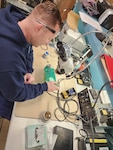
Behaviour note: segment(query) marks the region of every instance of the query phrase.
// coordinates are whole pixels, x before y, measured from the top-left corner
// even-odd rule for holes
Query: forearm
[[[38,84],[25,84],[24,82],[24,78],[21,74],[17,73],[16,73],[9,72],[9,73],[5,74],[7,73],[1,73],[0,76],[0,82],[1,80],[0,88],[0,92],[4,98],[10,101],[23,101],[34,98],[40,95],[45,91],[47,91],[48,87],[46,83]]]

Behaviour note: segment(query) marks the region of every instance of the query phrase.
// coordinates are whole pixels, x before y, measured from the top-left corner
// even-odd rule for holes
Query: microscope
[[[59,74],[65,74],[67,76],[71,76],[71,75],[73,72],[78,70],[81,65],[82,64],[89,58],[93,55],[91,48],[88,44],[87,48],[84,51],[84,52],[81,56],[77,57],[72,54],[72,50],[70,45],[62,42],[60,41],[57,42],[57,46],[56,50],[58,54],[58,63],[56,71]],[[73,58],[76,57],[75,59]]]

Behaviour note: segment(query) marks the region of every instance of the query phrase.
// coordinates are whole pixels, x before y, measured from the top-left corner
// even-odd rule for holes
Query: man
[[[55,82],[47,82],[39,84],[33,84],[34,79],[32,75],[33,70],[32,67],[33,57],[33,53],[32,46],[36,46],[37,47],[44,44],[48,44],[55,36],[60,30],[61,28],[62,23],[60,14],[55,4],[49,1],[45,1],[47,2],[41,3],[35,7],[31,13],[27,17],[22,13],[14,6],[10,5],[0,10],[0,65],[0,116],[4,117],[10,120],[11,115],[14,102],[17,101],[19,102],[31,99],[43,94],[44,91],[52,91],[60,89],[58,88],[60,87],[56,86]]]

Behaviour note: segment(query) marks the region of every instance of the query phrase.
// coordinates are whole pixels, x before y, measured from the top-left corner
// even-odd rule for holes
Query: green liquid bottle
[[[53,68],[49,65],[47,65],[44,69],[44,80],[47,81],[56,81],[56,78],[54,68]]]

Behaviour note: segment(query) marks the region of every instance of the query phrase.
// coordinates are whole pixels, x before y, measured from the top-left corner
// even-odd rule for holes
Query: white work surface
[[[10,124],[7,138],[5,148],[5,150],[25,150],[25,127],[29,125],[42,124],[44,123],[41,120],[41,119],[25,117],[20,117],[15,115],[16,108],[16,104],[18,103],[15,103]],[[56,125],[70,129],[74,131],[74,136],[72,137],[74,137],[73,141],[74,145],[73,146],[73,150],[77,149],[77,140],[75,138],[79,136],[79,129],[83,128],[82,127],[81,121],[80,121],[76,123],[80,126],[78,127],[77,127],[71,123],[67,122],[61,122],[54,120],[55,121],[51,120],[49,122],[45,123],[47,128],[47,129],[52,130],[55,125],[56,127]],[[76,91],[78,92],[84,89],[86,87],[84,86],[78,85],[76,83],[76,79],[75,81],[76,87]],[[43,53],[44,53],[43,49],[42,52]],[[36,52],[37,54],[39,53],[37,52]],[[38,74],[37,72],[36,76]],[[56,57],[55,55],[54,57]],[[45,59],[44,61],[46,61]],[[36,58],[36,55],[35,56]],[[38,58],[37,59],[38,61]]]
[[[6,141],[5,150],[25,150],[25,127],[29,125],[39,124],[43,124],[42,120],[38,119],[27,118],[17,117],[14,115],[15,109],[15,107],[14,107],[12,116],[9,128],[7,139]],[[79,129],[83,128],[82,127],[81,121],[78,122],[79,127],[77,127],[74,125],[68,122],[51,121],[50,119],[50,121],[46,123],[46,127],[51,130],[54,126],[58,125],[62,127],[64,127],[70,129],[74,131],[73,148],[73,150],[78,150],[77,144],[77,140],[75,138],[80,136],[79,133]],[[83,86],[77,86],[77,91],[80,91],[86,87]]]
[[[10,125],[8,134],[6,143],[5,150],[25,150],[25,127],[29,125],[42,124],[43,122],[39,119],[34,119],[26,118],[16,117],[13,115],[12,114],[12,119]],[[78,131],[78,127],[77,129],[73,124],[66,122],[52,121],[50,121],[46,123],[46,127],[50,130],[53,129],[54,126],[58,125],[60,126],[65,127],[74,131],[74,138],[76,138],[78,134],[79,135]],[[74,147],[78,147],[77,146],[77,142],[78,141],[74,140]],[[76,148],[74,149],[78,150]]]
[[[7,138],[5,148],[5,150],[25,150],[25,127],[29,125],[42,124],[43,124],[42,120],[41,119],[37,119],[27,118],[17,117],[14,115],[15,109],[15,107],[14,107],[12,116],[10,124]],[[73,148],[73,150],[78,150],[77,144],[77,140],[75,138],[80,136],[79,133],[79,129],[83,128],[82,127],[81,121],[78,122],[79,127],[77,127],[71,123],[67,122],[52,121],[50,120],[49,122],[45,123],[47,128],[51,130],[52,129],[57,125],[63,127],[70,129],[74,131]],[[84,86],[78,86],[78,90],[80,90],[80,92],[83,88],[84,90]],[[16,106],[16,103],[15,104]]]

